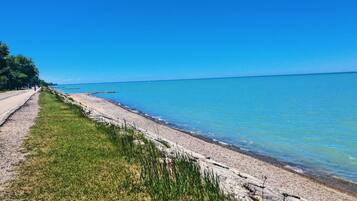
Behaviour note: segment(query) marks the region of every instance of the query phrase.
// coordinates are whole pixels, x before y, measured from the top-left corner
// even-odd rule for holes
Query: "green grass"
[[[81,110],[76,106],[63,103],[59,97],[44,90],[40,95],[41,110],[35,124],[31,130],[30,137],[26,141],[25,145],[30,154],[27,159],[18,169],[19,176],[10,186],[5,195],[7,199],[26,200],[198,200],[229,200],[222,193],[219,188],[217,179],[213,173],[206,171],[202,177],[199,166],[188,156],[178,155],[173,158],[168,158],[139,132],[133,129],[125,127],[121,128],[95,122],[83,116]]]

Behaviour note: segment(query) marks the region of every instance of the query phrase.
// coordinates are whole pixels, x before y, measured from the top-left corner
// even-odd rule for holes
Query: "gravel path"
[[[7,182],[14,178],[15,175],[14,168],[20,161],[24,159],[25,154],[22,150],[22,145],[25,138],[28,133],[30,128],[33,124],[39,110],[38,99],[39,93],[36,93],[19,109],[9,117],[5,123],[0,127],[0,195],[4,188]]]

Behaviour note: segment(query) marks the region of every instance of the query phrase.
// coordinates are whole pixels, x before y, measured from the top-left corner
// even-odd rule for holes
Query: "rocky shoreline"
[[[225,148],[244,154],[271,164],[278,167],[310,179],[322,184],[338,190],[344,192],[357,196],[357,184],[340,178],[334,177],[326,173],[313,171],[302,166],[298,166],[295,164],[284,162],[272,157],[266,156],[243,149],[235,145],[219,141],[194,132],[191,132],[163,120],[153,117],[141,111],[136,110],[126,106],[118,102],[110,100],[106,100],[128,111],[133,113],[138,114],[155,122],[162,125],[167,126],[173,129],[186,134],[210,143],[216,144]],[[87,94],[93,96],[98,93],[103,93],[101,92],[97,92],[95,93],[89,93]]]
[[[224,146],[201,139],[179,130],[177,130],[136,113],[103,99],[91,96],[88,94],[74,94],[69,96],[60,94],[65,100],[80,106],[90,118],[100,121],[117,125],[121,125],[125,124],[133,127],[143,132],[145,136],[153,141],[168,154],[179,152],[191,155],[200,165],[203,168],[213,170],[219,177],[222,189],[227,193],[241,200],[344,200],[348,201],[356,200],[356,196],[329,187],[306,176],[290,171],[243,153],[235,151]]]

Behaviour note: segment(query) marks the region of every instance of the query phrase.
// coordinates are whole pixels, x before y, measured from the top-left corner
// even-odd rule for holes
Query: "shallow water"
[[[68,93],[107,91],[117,91],[113,94],[96,94],[96,96],[116,101],[183,128],[227,143],[233,144],[250,151],[268,156],[303,167],[307,171],[328,174],[357,182],[357,73],[338,74],[258,77],[185,80],[132,82],[65,85],[59,85],[58,89]]]

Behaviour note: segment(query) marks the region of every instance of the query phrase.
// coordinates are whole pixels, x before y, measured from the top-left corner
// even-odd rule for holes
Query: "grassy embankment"
[[[7,197],[12,199],[41,200],[179,200],[229,200],[220,191],[216,177],[211,173],[206,172],[203,177],[200,173],[200,169],[196,163],[191,161],[190,157],[180,156],[169,160],[155,147],[153,143],[144,138],[140,132],[126,127],[120,128],[97,123],[83,116],[81,110],[76,106],[63,103],[60,98],[44,90],[40,95],[41,110],[35,124],[31,130],[30,137],[26,141],[25,145],[30,154],[25,162],[20,165],[18,178],[10,185]]]

